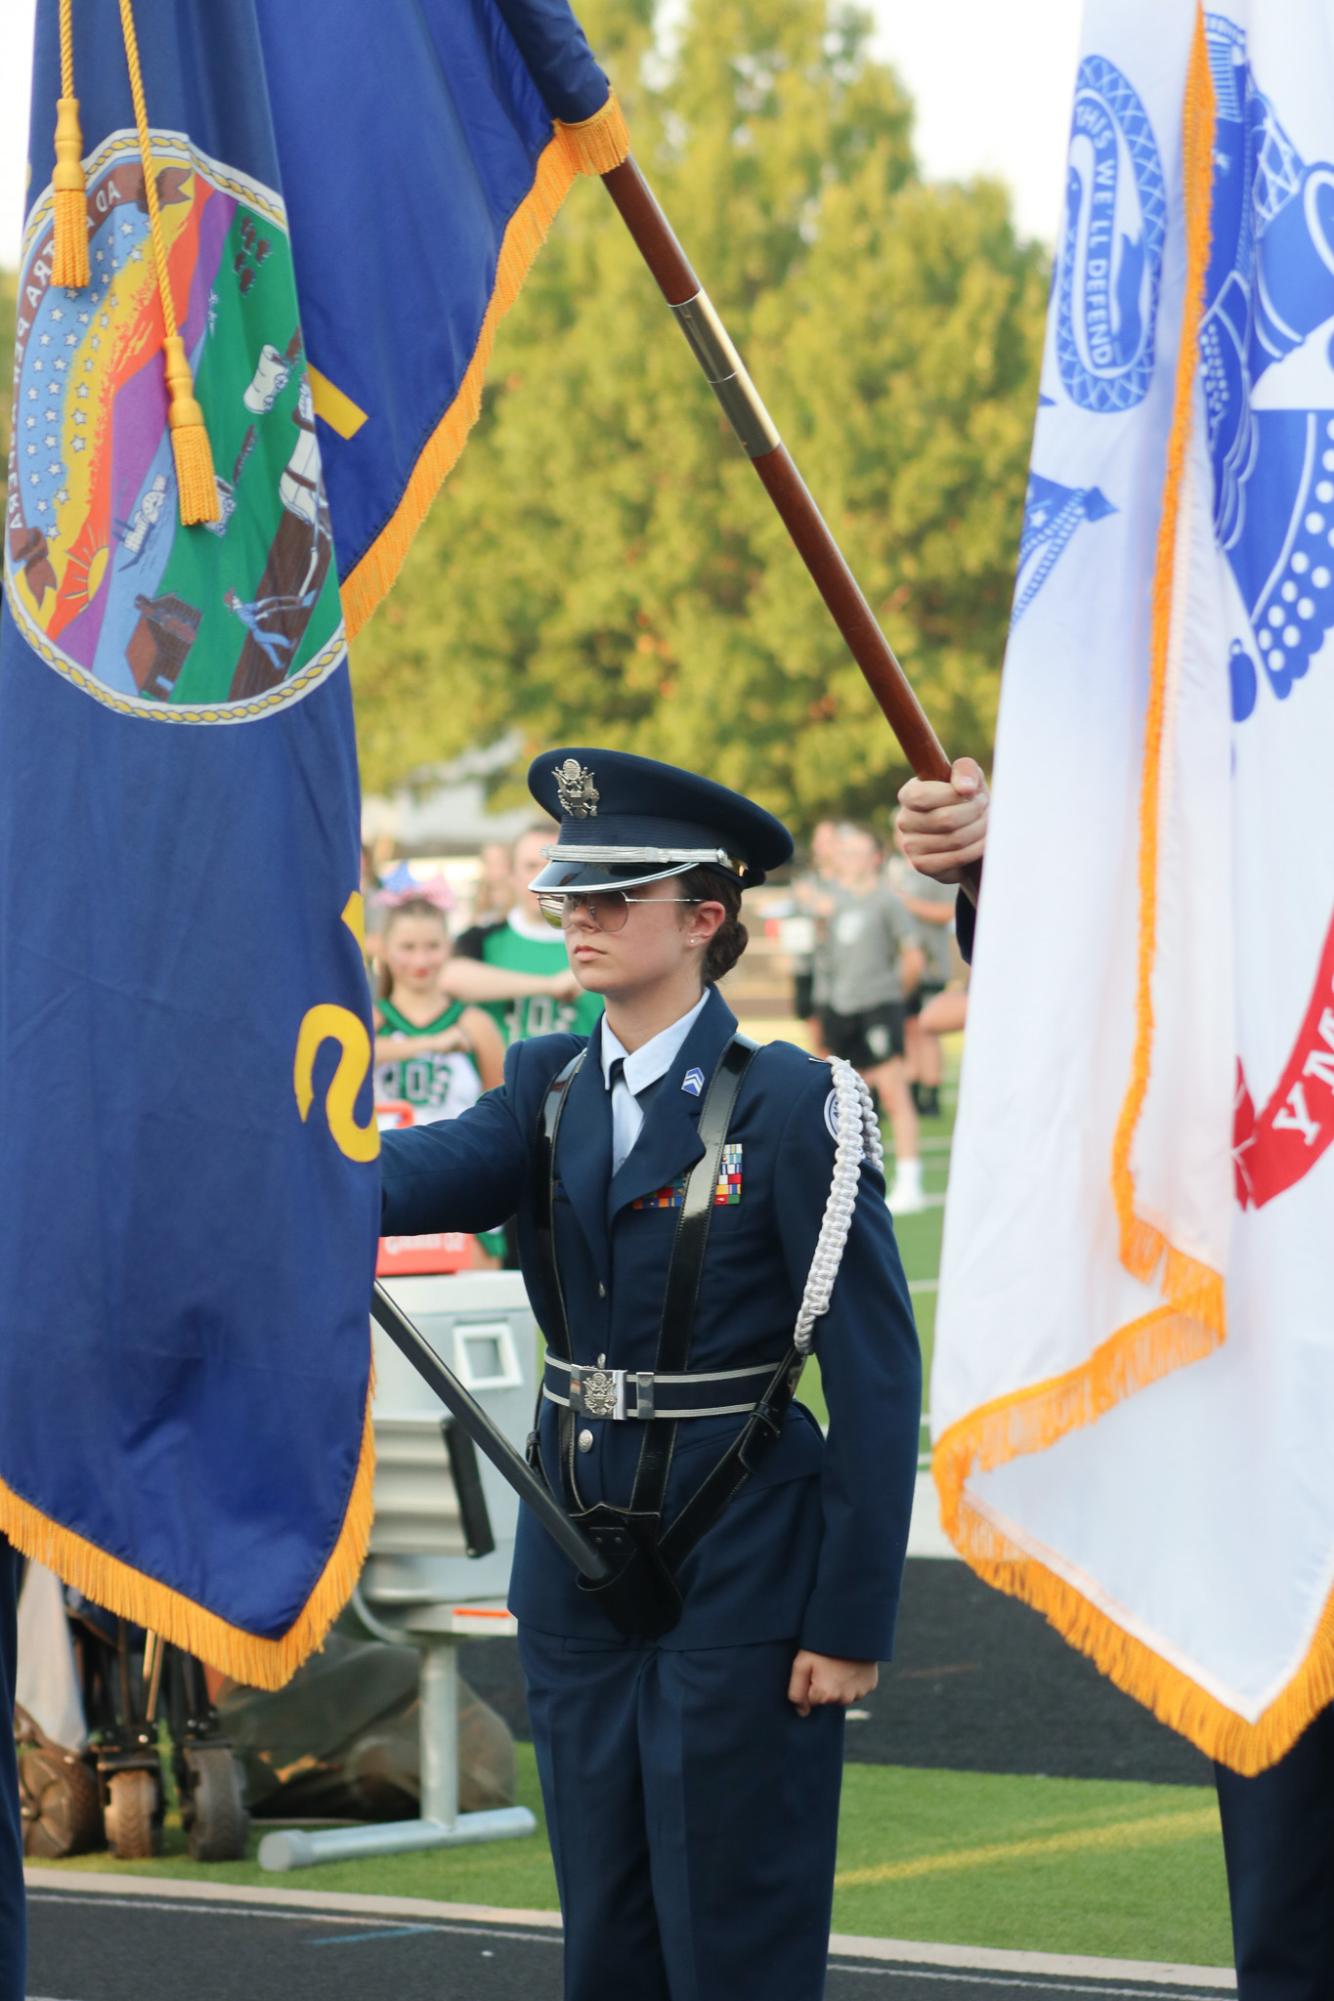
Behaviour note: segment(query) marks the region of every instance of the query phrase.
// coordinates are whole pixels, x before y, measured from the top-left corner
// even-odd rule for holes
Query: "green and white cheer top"
[[[412,1109],[416,1125],[455,1118],[478,1101],[483,1089],[474,1056],[461,1051],[443,1052],[424,1050],[419,1054],[377,1063],[375,1070],[375,1095],[377,1102],[392,1100],[406,1102]],[[455,1001],[427,1025],[412,1023],[386,998],[378,1003],[382,1034],[423,1037],[439,1034],[457,1024],[465,1010],[463,1003]]]

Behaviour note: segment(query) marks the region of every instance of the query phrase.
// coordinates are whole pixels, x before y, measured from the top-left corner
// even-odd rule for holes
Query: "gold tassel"
[[[193,379],[181,336],[173,332],[164,342],[166,374],[170,398],[169,420],[178,485],[180,518],[185,525],[214,522],[220,518],[215,472],[203,411],[195,396]]]
[[[164,328],[164,363],[170,400],[169,421],[178,486],[179,516],[184,525],[217,522],[220,516],[216,479],[203,411],[195,395],[194,381],[176,319],[134,20],[132,0],[120,0],[120,11],[155,266]]]
[[[87,287],[90,275],[87,233],[86,186],[82,163],[83,144],[76,97],[63,96],[58,100],[55,139],[56,162],[53,173],[54,205],[54,245],[52,283],[62,287]]]

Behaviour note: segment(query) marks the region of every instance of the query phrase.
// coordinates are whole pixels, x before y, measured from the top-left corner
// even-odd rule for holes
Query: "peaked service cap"
[[[753,886],[791,859],[794,840],[778,819],[742,795],[697,774],[647,758],[602,748],[560,747],[538,756],[529,768],[528,781],[532,796],[560,825],[546,866],[528,887],[540,893],[626,887],[680,874],[701,863],[731,875],[744,887]]]

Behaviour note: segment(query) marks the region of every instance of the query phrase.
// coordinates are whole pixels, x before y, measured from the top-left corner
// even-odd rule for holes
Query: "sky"
[[[1052,242],[1058,225],[1067,133],[1081,9],[1080,0],[931,0],[870,0],[876,20],[876,51],[894,63],[916,100],[918,153],[929,178],[961,178],[983,172],[1004,180],[1012,189],[1019,226],[1027,234]],[[0,0],[0,266],[17,263],[24,190],[32,21],[37,0]]]

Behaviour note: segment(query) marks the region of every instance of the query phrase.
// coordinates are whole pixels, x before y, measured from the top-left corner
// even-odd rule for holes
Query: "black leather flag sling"
[[[576,1411],[567,1405],[559,1410],[560,1487],[563,1507],[606,1558],[611,1575],[601,1584],[578,1578],[620,1630],[640,1638],[657,1638],[678,1623],[684,1602],[678,1576],[681,1564],[756,1467],[779,1432],[804,1360],[793,1344],[775,1370],[737,1436],[668,1527],[663,1524],[663,1510],[678,1420],[647,1418],[629,1507],[583,1504],[576,1488]],[[686,1375],[715,1195],[728,1128],[740,1086],[756,1046],[737,1034],[721,1055],[700,1110],[699,1131],[705,1151],[687,1177],[665,1287],[654,1375]],[[554,1222],[556,1137],[570,1084],[585,1058],[580,1051],[553,1080],[543,1103],[534,1165],[538,1255],[549,1306],[548,1347],[568,1365],[575,1362],[555,1251]],[[536,1470],[542,1471],[535,1426],[529,1455]]]

